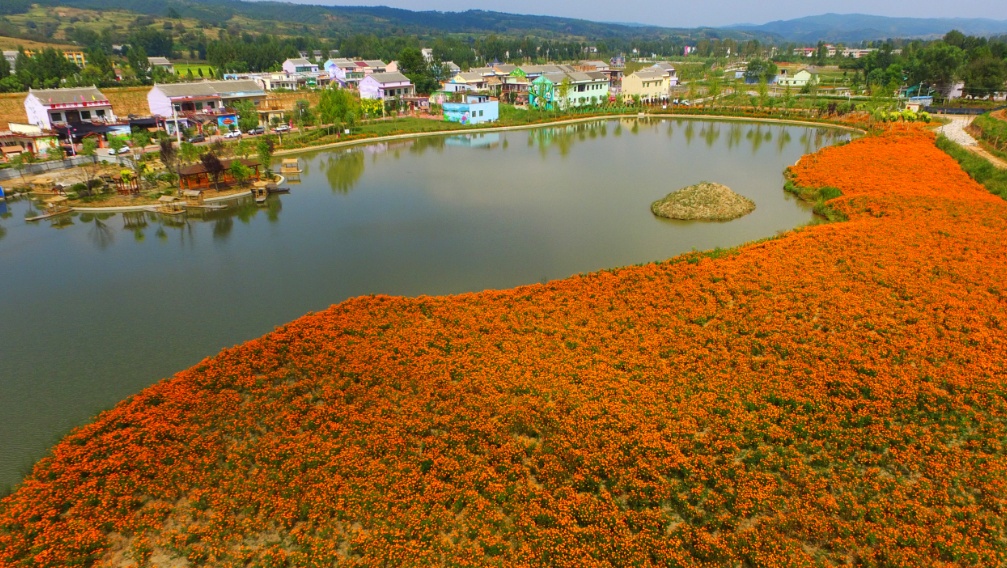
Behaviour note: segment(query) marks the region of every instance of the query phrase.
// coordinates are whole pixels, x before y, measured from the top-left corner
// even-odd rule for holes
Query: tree
[[[408,47],[399,52],[398,64],[399,72],[409,78],[418,93],[427,94],[440,87],[438,79],[418,48],[412,47]]]
[[[760,81],[764,81],[770,83],[774,80],[778,72],[776,64],[767,60],[756,58],[750,61],[744,75],[746,82],[755,83]]]
[[[10,162],[18,172],[22,179],[22,183],[26,185],[25,171],[29,165],[35,161],[35,156],[29,152],[22,152],[11,158]]]
[[[89,190],[92,186],[93,180],[97,177],[97,173],[100,166],[97,160],[97,153],[98,145],[97,140],[92,136],[82,139],[82,147],[79,154],[90,159],[82,166],[82,170],[85,172],[86,184]]]
[[[232,177],[240,185],[244,185],[247,180],[252,176],[252,169],[244,164],[239,160],[236,159],[232,161],[229,169]]]
[[[293,109],[294,119],[300,130],[303,130],[304,126],[312,124],[314,121],[314,115],[310,107],[310,102],[304,99],[300,99],[295,102],[295,108]]]
[[[569,77],[566,75],[557,87],[558,103],[557,108],[566,109],[568,102],[568,96],[572,87],[572,83]]]
[[[970,96],[978,98],[988,97],[992,100],[995,94],[1004,90],[1004,85],[1007,80],[1007,65],[1004,60],[986,54],[971,61],[964,68],[962,75],[965,85],[965,93]]]
[[[108,142],[111,149],[116,156],[116,161],[121,164],[121,158],[120,151],[127,146],[125,141],[123,138],[116,136],[110,136]]]
[[[138,80],[142,82],[148,82],[150,79],[151,66],[146,53],[142,46],[135,46],[130,48],[127,54],[127,62],[134,72]]]
[[[250,143],[246,140],[242,138],[238,140],[234,147],[234,154],[239,156],[242,158],[246,158],[250,152]]]
[[[330,88],[323,92],[318,103],[318,113],[322,124],[333,125],[337,130],[344,125],[352,126],[361,112],[361,102],[358,95],[343,89]]]
[[[911,75],[908,80],[914,83],[923,82],[930,83],[941,92],[945,93],[960,75],[965,59],[965,52],[958,47],[944,42],[936,42],[921,50],[918,58],[919,64],[915,68],[915,73]]]
[[[247,132],[259,126],[259,118],[257,109],[251,101],[244,100],[233,104],[233,107],[238,115],[238,127],[241,132]]]
[[[259,161],[265,169],[267,177],[271,177],[272,172],[271,167],[273,153],[275,149],[275,144],[272,135],[268,135],[259,138],[256,144],[256,150]]]
[[[717,101],[716,100],[721,93],[721,87],[720,78],[714,75],[714,76],[709,77],[707,85],[708,87],[708,95],[710,98],[711,105],[715,105]]]
[[[53,160],[63,160],[66,156],[66,152],[62,145],[57,144],[49,147],[46,151],[46,155],[48,159]]]
[[[183,141],[180,146],[179,151],[179,156],[183,162],[190,163],[195,162],[199,157],[199,148],[187,141]]]
[[[824,41],[819,40],[817,44],[817,51],[816,56],[818,66],[823,66],[827,63],[828,49]]]
[[[364,116],[371,118],[375,118],[381,115],[383,103],[377,99],[363,99],[359,101],[361,110]]]
[[[0,78],[6,78],[11,74],[11,70],[10,65],[6,58],[7,57],[0,57]]]
[[[220,190],[219,183],[219,179],[225,168],[219,158],[213,152],[208,152],[200,155],[200,161],[213,181],[214,183],[215,189]]]
[[[151,143],[151,134],[146,130],[133,130],[130,135],[130,140],[133,147],[141,150]]]
[[[165,166],[168,171],[178,176],[177,165],[178,153],[173,144],[173,140],[169,137],[165,136],[160,138],[159,143],[159,156],[160,160]]]

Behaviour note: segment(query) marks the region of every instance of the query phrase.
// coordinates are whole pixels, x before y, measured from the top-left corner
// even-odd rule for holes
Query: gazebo
[[[203,163],[196,163],[179,169],[179,186],[182,191],[213,188],[214,184],[212,177]],[[260,162],[253,160],[236,158],[227,160],[221,160],[222,169],[218,180],[221,185],[229,185],[235,181],[230,172],[231,166],[236,160],[253,170],[250,180],[260,180]]]

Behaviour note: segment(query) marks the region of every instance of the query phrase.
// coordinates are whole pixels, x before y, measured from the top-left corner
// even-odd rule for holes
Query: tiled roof
[[[82,102],[107,101],[107,97],[98,90],[94,85],[90,87],[74,88],[29,90],[29,94],[35,96],[45,104],[69,104]]]
[[[193,96],[224,96],[239,93],[258,95],[265,95],[265,92],[259,84],[252,80],[235,80],[231,81],[208,81],[172,84],[159,84],[154,87],[170,98]]]
[[[390,83],[403,82],[410,83],[409,79],[401,73],[394,72],[392,73],[376,73],[371,75],[370,77],[379,83],[383,84]]]

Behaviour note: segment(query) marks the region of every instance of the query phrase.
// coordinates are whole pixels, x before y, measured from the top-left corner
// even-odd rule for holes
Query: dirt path
[[[951,121],[938,129],[938,133],[942,134],[952,141],[989,161],[997,167],[1003,169],[1007,169],[1007,162],[1002,159],[991,154],[980,145],[976,139],[965,130],[974,118],[970,116],[950,116],[944,115],[944,117]]]

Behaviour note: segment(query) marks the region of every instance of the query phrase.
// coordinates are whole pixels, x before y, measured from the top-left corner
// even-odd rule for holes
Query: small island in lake
[[[704,220],[723,221],[735,219],[751,213],[755,208],[754,202],[723,185],[706,181],[677,190],[652,203],[651,208],[654,215],[679,220]]]

